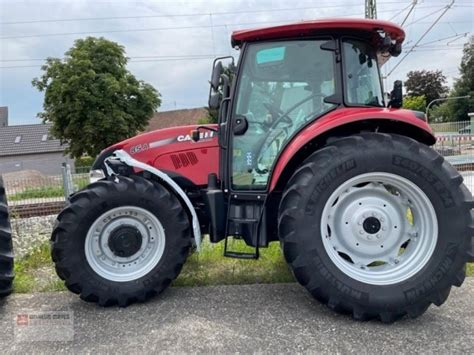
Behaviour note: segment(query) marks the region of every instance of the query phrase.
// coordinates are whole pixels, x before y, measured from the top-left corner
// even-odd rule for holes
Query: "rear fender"
[[[107,161],[110,159],[116,159],[129,166],[137,168],[148,172],[157,177],[167,185],[175,194],[179,196],[184,203],[187,211],[192,219],[192,225],[194,240],[197,250],[200,251],[201,241],[202,239],[199,221],[195,210],[191,202],[186,194],[183,190],[170,176],[156,168],[132,158],[128,153],[123,150],[116,150],[111,156],[105,159],[105,165],[107,170],[107,174],[111,176],[116,175],[112,169],[108,166]]]
[[[344,136],[365,131],[371,131],[400,134],[405,135],[429,145],[435,144],[436,140],[428,123],[417,112],[406,110],[380,109],[346,109],[336,110],[317,120],[309,125],[296,135],[280,154],[274,168],[270,181],[269,192],[281,189],[292,174],[297,165],[314,151],[324,145],[330,137]]]

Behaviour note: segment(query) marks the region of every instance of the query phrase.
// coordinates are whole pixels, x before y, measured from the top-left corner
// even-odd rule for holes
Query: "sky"
[[[125,46],[127,55],[131,58],[127,68],[137,77],[153,85],[162,94],[162,104],[159,111],[206,106],[213,57],[221,55],[234,55],[237,59],[239,52],[231,48],[230,37],[233,30],[270,26],[306,20],[333,17],[349,17],[360,18],[364,16],[364,0],[289,0],[260,1],[252,0],[158,1],[99,0],[49,1],[45,0],[27,1],[0,0],[0,106],[8,106],[10,125],[40,123],[37,113],[42,111],[43,95],[31,86],[32,79],[41,75],[41,65],[47,57],[62,57],[78,38],[89,36],[104,37]],[[451,86],[457,76],[462,54],[462,45],[474,31],[474,2],[470,0],[455,0],[454,4],[423,38],[421,38],[452,0],[418,0],[413,10],[409,13],[413,0],[378,0],[377,5],[378,18],[391,21],[400,24],[405,21],[403,26],[407,34],[403,53],[397,58],[392,58],[383,68],[385,91],[390,91],[394,80],[404,80],[409,70],[442,70]],[[419,44],[404,58],[406,54],[415,44]]]

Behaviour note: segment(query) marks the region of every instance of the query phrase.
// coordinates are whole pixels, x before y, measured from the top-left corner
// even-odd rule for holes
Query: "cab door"
[[[337,105],[325,102],[325,99],[334,95],[336,91],[334,51],[325,49],[330,38],[320,38],[247,44],[241,64],[231,119],[231,128],[228,154],[229,164],[228,184],[232,191],[251,191],[262,192],[266,190],[271,170],[278,155],[289,141],[304,126]]]

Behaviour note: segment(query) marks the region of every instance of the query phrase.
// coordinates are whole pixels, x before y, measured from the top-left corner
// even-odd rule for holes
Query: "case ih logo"
[[[198,141],[204,141],[209,140],[213,138],[215,132],[211,131],[206,131],[208,132],[200,132],[200,140]],[[180,135],[177,137],[177,141],[179,142],[192,141],[191,135],[189,134],[185,135]]]

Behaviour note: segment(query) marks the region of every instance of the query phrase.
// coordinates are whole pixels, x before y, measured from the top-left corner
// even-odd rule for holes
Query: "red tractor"
[[[218,124],[169,128],[138,135],[107,148],[97,158],[91,172],[92,184],[71,196],[67,206],[59,215],[52,237],[52,255],[58,273],[69,289],[84,300],[106,306],[142,302],[164,290],[177,277],[191,250],[199,251],[203,235],[209,235],[210,242],[216,243],[231,237],[242,239],[255,249],[255,253],[239,253],[225,248],[225,257],[257,259],[261,248],[279,240],[285,257],[295,277],[312,295],[335,311],[347,313],[359,320],[378,318],[385,322],[391,322],[407,314],[412,317],[419,316],[433,303],[439,306],[446,300],[452,286],[462,286],[466,263],[473,260],[473,199],[460,174],[429,146],[436,141],[423,113],[400,109],[402,101],[401,82],[396,82],[389,103],[384,100],[379,67],[392,56],[400,55],[404,34],[400,27],[386,21],[353,19],[333,19],[303,22],[281,26],[233,32],[231,44],[242,52],[236,67],[231,58],[218,58],[214,63],[210,86],[209,107],[219,110]],[[232,60],[226,69],[221,60]]]

